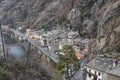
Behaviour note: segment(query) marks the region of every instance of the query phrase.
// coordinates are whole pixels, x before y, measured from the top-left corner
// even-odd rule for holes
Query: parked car
[[[65,76],[66,78],[71,77],[76,73],[76,69],[75,71],[73,68],[69,68],[71,69],[68,69],[68,75],[66,70]]]

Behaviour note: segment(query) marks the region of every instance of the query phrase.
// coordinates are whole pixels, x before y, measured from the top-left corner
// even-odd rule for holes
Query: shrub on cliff
[[[120,52],[120,41],[119,41],[116,46],[116,48],[117,52]]]

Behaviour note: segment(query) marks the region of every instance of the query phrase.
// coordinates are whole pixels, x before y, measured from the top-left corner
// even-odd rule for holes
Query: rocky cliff
[[[98,40],[97,41],[97,45],[98,49],[103,51],[104,52],[108,51],[106,52],[114,51],[116,50],[116,46],[120,40],[120,1],[114,0],[110,2],[108,2],[110,3],[106,5],[99,10],[98,15],[100,15],[98,18],[98,23],[99,21],[98,25],[98,29],[97,36]],[[102,15],[101,13],[102,11]]]
[[[120,1],[118,0],[0,0],[0,9],[1,13],[0,14],[4,16],[4,20],[3,23],[5,24],[9,24],[11,28],[12,27],[16,28],[17,23],[20,22],[23,26],[22,25],[23,30],[28,29],[26,28],[39,29],[44,28],[45,30],[49,30],[54,27],[58,27],[64,28],[64,27],[68,28],[68,27],[73,30],[78,30],[79,34],[82,36],[90,38],[95,38],[97,39],[95,49],[98,52],[102,52],[100,53],[107,52],[116,52],[116,46],[118,43],[120,39]]]

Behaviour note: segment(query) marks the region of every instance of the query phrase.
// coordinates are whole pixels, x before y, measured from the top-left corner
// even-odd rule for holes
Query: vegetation
[[[74,54],[74,50],[72,46],[67,45],[63,46],[62,52],[65,53],[63,54],[65,55],[59,54],[58,58],[59,56],[59,61],[57,67],[58,65],[58,70],[62,73],[66,73],[68,80],[70,76],[69,75],[68,69],[69,70],[71,70],[71,72],[76,72],[74,71],[78,70],[80,65],[79,66],[79,61],[75,55]]]
[[[119,41],[116,46],[116,48],[117,52],[120,52],[120,41]]]
[[[88,35],[89,34],[85,31],[83,31],[79,34],[84,38],[86,38]]]
[[[82,12],[82,16],[83,18],[86,17],[90,17],[90,9],[87,5],[86,8],[85,6]]]
[[[31,80],[38,78],[42,80],[49,80],[47,79],[51,80],[52,79],[48,76],[46,76],[46,74],[44,72],[37,70],[34,68],[30,67],[26,67],[26,65],[18,62],[8,63],[3,63],[1,60],[0,62],[0,80],[27,80],[31,79],[29,80],[33,79]]]
[[[1,64],[1,61],[0,64],[0,80],[12,80],[13,75],[11,74],[13,73],[9,72],[7,66],[8,66],[10,65],[5,65]]]
[[[61,25],[66,26],[67,28],[67,24],[71,23],[70,22],[67,17],[66,15],[59,17],[58,23]]]

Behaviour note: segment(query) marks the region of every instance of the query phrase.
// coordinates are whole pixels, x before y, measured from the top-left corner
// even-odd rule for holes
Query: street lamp
[[[1,23],[3,18],[4,17],[0,16],[0,30],[2,42],[2,46],[4,59],[5,63],[6,61],[6,56],[4,43],[4,38],[2,28],[2,24]]]

